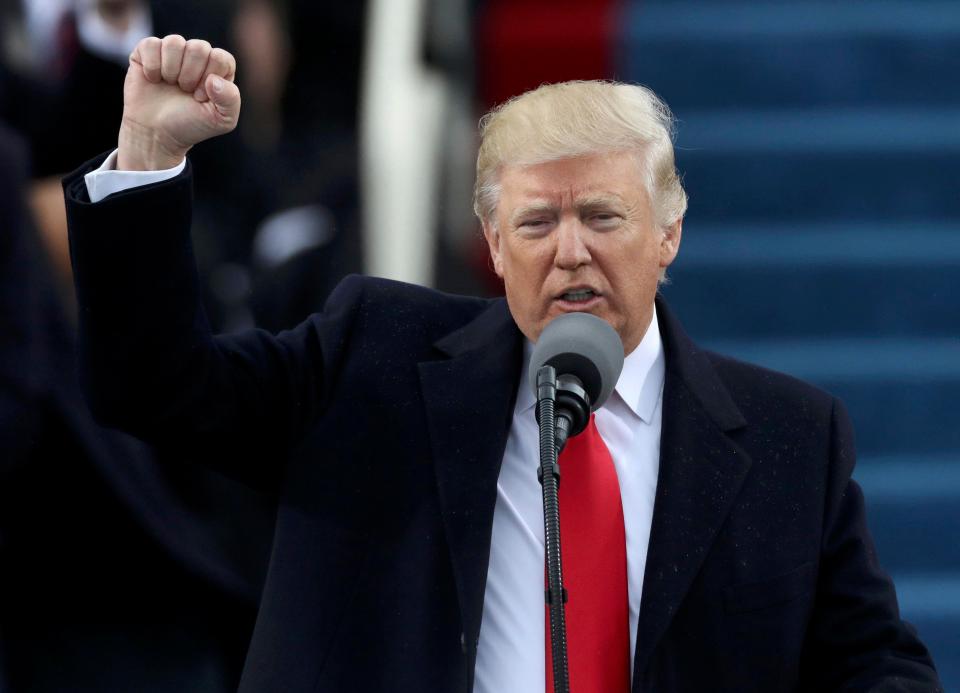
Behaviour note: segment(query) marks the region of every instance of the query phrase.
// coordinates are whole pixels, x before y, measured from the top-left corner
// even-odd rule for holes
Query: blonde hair
[[[673,144],[673,117],[668,107],[647,87],[600,80],[594,81],[572,81],[544,85],[513,98],[493,109],[480,120],[480,146],[478,155],[474,193],[474,210],[481,222],[493,222],[500,191],[498,175],[502,167],[508,165],[528,165],[602,152],[625,151],[637,153],[656,222],[663,229],[682,219],[687,207],[687,197],[675,167]]]

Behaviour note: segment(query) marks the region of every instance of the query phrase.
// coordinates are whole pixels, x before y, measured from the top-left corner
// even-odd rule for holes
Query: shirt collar
[[[648,425],[651,421],[662,390],[665,374],[665,365],[662,342],[655,305],[651,322],[640,344],[625,358],[623,367],[614,392],[631,411]],[[527,375],[533,344],[525,339],[523,372],[515,406],[515,416],[535,407],[535,397],[527,379]]]

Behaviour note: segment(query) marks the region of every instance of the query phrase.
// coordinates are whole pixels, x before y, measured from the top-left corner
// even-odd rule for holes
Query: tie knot
[[[576,463],[577,460],[584,459],[598,453],[600,447],[605,455],[610,456],[597,428],[595,421],[595,415],[591,413],[588,423],[582,432],[575,436],[568,438],[559,459],[560,464]]]

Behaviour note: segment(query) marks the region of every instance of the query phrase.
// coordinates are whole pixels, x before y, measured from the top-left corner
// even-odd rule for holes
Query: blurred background
[[[240,129],[192,152],[196,184],[195,238],[210,318],[220,330],[290,327],[318,308],[343,274],[361,271],[464,293],[495,295],[501,291],[471,209],[477,118],[490,106],[546,81],[605,77],[647,84],[664,98],[678,117],[678,163],[691,199],[683,246],[663,293],[699,343],[812,381],[844,399],[856,424],[860,459],[855,476],[863,486],[881,559],[896,581],[902,611],[931,649],[948,691],[960,692],[960,281],[960,7],[956,0],[715,0],[368,0],[337,4],[287,0],[0,0],[0,239],[0,691],[232,691],[238,680],[270,545],[271,499],[91,421],[80,396],[72,361],[74,314],[60,177],[116,143],[127,54],[142,36],[172,33],[205,38],[237,55],[244,108]]]

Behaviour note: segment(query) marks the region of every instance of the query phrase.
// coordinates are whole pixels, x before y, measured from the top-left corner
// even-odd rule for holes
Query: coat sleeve
[[[928,652],[911,625],[901,620],[893,583],[880,566],[866,521],[863,495],[857,483],[851,479],[855,458],[852,426],[843,404],[834,399],[831,427],[830,465],[815,608],[811,621],[803,671],[807,680],[801,690],[820,691],[870,691],[931,693],[943,690]]]
[[[289,331],[274,336],[258,329],[231,336],[213,336],[203,309],[190,236],[192,192],[192,175],[189,163],[182,174],[170,180],[118,193],[91,205],[82,176],[102,163],[102,155],[64,179],[71,252],[78,303],[80,376],[83,390],[98,421],[126,431],[163,448],[174,448],[179,456],[204,462],[260,488],[274,488],[282,472],[282,461],[320,411],[345,348],[363,281],[356,277],[345,280],[331,296],[326,310]]]

